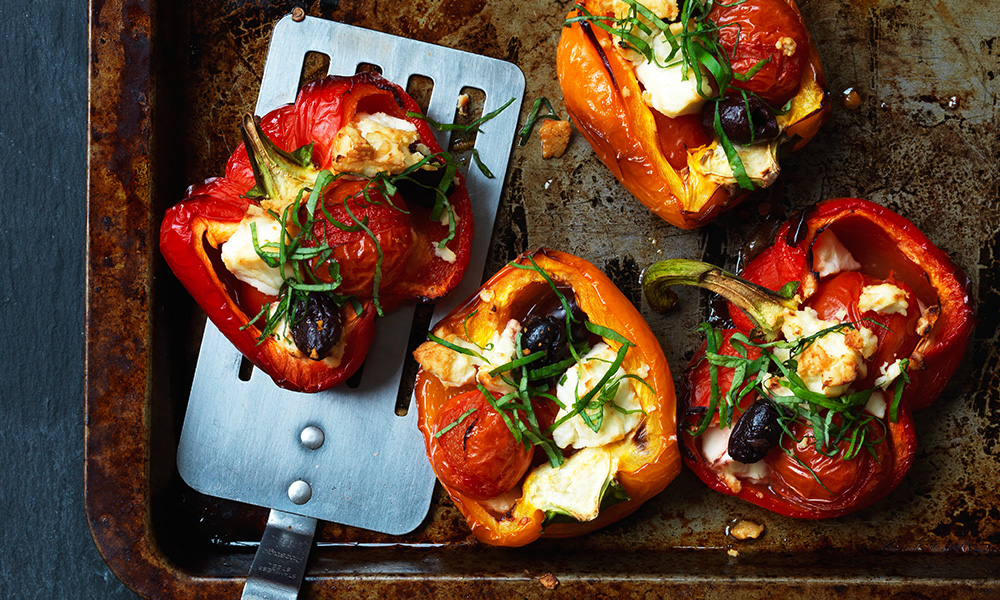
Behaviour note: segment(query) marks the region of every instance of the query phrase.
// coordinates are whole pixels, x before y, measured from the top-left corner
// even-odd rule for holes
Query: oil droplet
[[[859,108],[861,104],[861,95],[852,87],[844,89],[842,99],[844,107],[850,110],[855,110]]]

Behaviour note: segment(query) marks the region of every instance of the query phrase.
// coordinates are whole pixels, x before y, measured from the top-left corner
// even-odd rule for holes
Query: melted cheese
[[[593,520],[599,513],[602,492],[612,479],[618,468],[618,459],[603,449],[597,448],[585,448],[572,455],[556,468],[547,463],[538,467],[528,475],[523,486],[525,501],[536,509],[566,514],[582,522]]]
[[[333,159],[332,168],[338,172],[360,173],[368,178],[380,173],[398,174],[424,158],[426,147],[418,147],[415,152],[410,148],[418,144],[419,136],[414,125],[408,121],[382,113],[367,114],[359,112],[354,121],[342,127],[331,144]]]
[[[581,415],[577,414],[560,425],[553,432],[553,439],[560,448],[572,447],[579,448],[600,446],[620,440],[637,427],[642,415],[641,406],[630,379],[621,379],[627,374],[620,366],[609,381],[619,380],[617,392],[611,401],[603,406],[603,419],[599,431],[595,432],[586,423]],[[600,343],[584,356],[581,363],[570,368],[557,386],[556,396],[563,405],[558,412],[557,420],[570,413],[578,399],[594,389],[608,371],[617,354],[606,343]],[[612,407],[612,403],[629,412],[623,412]]]
[[[844,271],[856,271],[861,269],[862,265],[858,263],[847,249],[831,231],[827,229],[818,235],[813,246],[813,268],[821,278]]]
[[[905,292],[897,286],[887,283],[882,284],[872,285],[863,287],[859,298],[858,307],[860,311],[873,311],[880,314],[900,314],[906,317],[908,306]]]
[[[678,61],[676,56],[670,60],[666,59],[672,50],[666,33],[662,33],[652,41],[655,61],[647,61],[643,58],[635,67],[636,77],[645,88],[642,95],[644,102],[651,107],[669,118],[698,113],[706,100],[713,92],[707,76],[701,78],[700,94],[697,78],[695,72]]]
[[[831,397],[842,395],[854,380],[867,376],[865,360],[874,354],[878,339],[870,329],[862,327],[855,329],[846,327],[828,333],[813,341],[798,356],[797,372],[809,390]],[[785,316],[782,326],[782,332],[786,340],[793,341],[813,335],[840,323],[819,319],[815,310],[807,308],[802,311],[789,311]],[[778,358],[787,359],[786,351]]]
[[[278,243],[281,238],[281,224],[267,214],[245,217],[231,237],[222,245],[221,256],[226,268],[238,279],[252,286],[266,295],[277,295],[284,280],[281,272],[278,268],[267,265],[256,252],[253,243],[251,224],[255,226],[258,245],[262,247],[269,243]]]
[[[766,144],[754,144],[745,146],[737,144],[733,145],[742,162],[747,175],[758,187],[768,187],[776,180],[780,170],[777,160],[777,151],[780,141],[776,139]],[[697,154],[697,163],[701,171],[713,180],[724,185],[734,185],[738,184],[722,144],[714,143]]]

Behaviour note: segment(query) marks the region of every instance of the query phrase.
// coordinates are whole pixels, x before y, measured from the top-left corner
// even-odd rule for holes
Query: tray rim
[[[154,9],[150,0],[121,0],[112,4],[91,0],[89,7],[88,79],[87,284],[85,339],[84,478],[85,513],[93,540],[106,564],[128,587],[147,598],[238,597],[246,576],[212,577],[189,572],[174,564],[156,540],[151,513],[150,457],[153,286],[157,226],[152,213],[153,61]],[[604,578],[578,574],[560,575],[560,586],[552,592],[541,587],[535,574],[471,573],[469,579],[393,573],[366,573],[363,587],[355,588],[356,575],[345,573],[325,576],[314,571],[328,559],[314,555],[303,593],[313,598],[372,597],[403,593],[422,595],[470,593],[469,580],[476,581],[476,595],[512,594],[576,597],[605,583],[622,592],[654,589],[695,589],[712,585],[721,596],[734,589],[804,591],[817,595],[847,592],[866,598],[873,590],[898,592],[920,591],[955,597],[1000,594],[1000,580],[989,575],[1000,571],[1000,556],[978,557],[986,566],[981,576],[930,577],[910,581],[887,564],[882,577],[856,580],[841,577],[778,577],[738,568],[719,578],[712,571],[672,578],[651,573]],[[132,133],[127,148],[114,143],[123,130]],[[115,496],[95,493],[110,486],[119,491]],[[727,561],[712,557],[705,566],[720,566]],[[133,109],[120,111],[124,99]],[[698,551],[678,549],[679,556]]]

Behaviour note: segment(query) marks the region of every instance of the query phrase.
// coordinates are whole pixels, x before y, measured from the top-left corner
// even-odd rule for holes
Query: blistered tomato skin
[[[746,0],[742,2],[726,2],[716,3],[708,18],[719,26],[719,43],[729,51],[733,72],[745,75],[759,64],[764,63],[748,81],[733,80],[732,85],[756,94],[778,108],[793,97],[799,88],[802,71],[808,56],[809,36],[797,11],[782,0]]]
[[[434,425],[435,433],[429,444],[429,455],[436,474],[445,485],[477,500],[485,500],[501,495],[515,486],[526,473],[534,453],[515,440],[500,414],[492,408],[480,391],[474,390],[451,398],[436,417]]]
[[[908,383],[903,387],[895,421],[888,414],[895,386],[882,392],[885,405],[872,407],[874,417],[863,432],[874,443],[850,460],[843,460],[850,440],[839,442],[839,456],[831,457],[816,450],[811,426],[797,419],[778,445],[763,458],[768,473],[763,480],[735,479],[722,465],[705,456],[701,438],[684,433],[682,440],[690,452],[684,459],[699,477],[715,490],[744,499],[785,516],[810,519],[834,517],[859,510],[885,497],[901,482],[916,457],[917,439],[911,413],[932,403],[962,360],[974,322],[974,311],[964,274],[908,220],[872,202],[850,198],[824,201],[806,212],[800,220],[787,222],[778,232],[774,244],[745,266],[742,277],[772,290],[796,280],[803,307],[813,308],[821,319],[850,321],[869,328],[878,338],[877,350],[867,362],[869,372],[851,385],[854,390],[871,389],[883,366],[900,359],[909,359]],[[689,427],[706,411],[711,402],[709,370],[702,345],[683,376],[687,391],[682,411]],[[856,271],[842,271],[820,279],[813,270],[813,246],[820,232],[831,231],[862,267]],[[861,309],[859,301],[863,287],[887,283],[899,289],[908,306],[905,314]],[[722,332],[720,354],[735,355],[731,339],[735,333],[749,333],[753,324],[733,306],[729,307],[736,328]],[[734,370],[720,366],[717,380],[723,393],[730,388]],[[923,331],[917,333],[918,325],[926,315]],[[746,397],[741,410],[750,408]]]
[[[270,336],[258,344],[263,322],[251,322],[265,304],[276,300],[237,280],[220,259],[220,249],[250,212],[263,215],[261,201],[246,198],[257,182],[244,144],[240,144],[227,161],[225,175],[190,187],[182,201],[167,211],[160,229],[160,250],[169,266],[214,324],[256,367],[269,374],[278,386],[297,391],[315,392],[335,386],[360,369],[374,336],[375,302],[374,274],[379,250],[365,231],[344,232],[333,225],[320,233],[331,243],[345,283],[337,292],[357,295],[360,311],[349,303],[340,310],[341,332],[336,353],[317,361]],[[457,286],[469,262],[473,229],[473,214],[462,176],[456,176],[448,199],[456,215],[455,236],[447,245],[455,255],[450,261],[436,254],[433,247],[448,235],[448,224],[429,219],[429,208],[408,206],[403,198],[383,198],[376,192],[369,192],[369,199],[348,201],[348,209],[369,227],[384,253],[378,297],[381,307],[387,311],[399,302],[438,298]],[[345,77],[329,77],[304,85],[295,103],[278,108],[260,118],[261,134],[276,151],[290,153],[314,143],[311,168],[315,171],[306,186],[311,185],[321,169],[333,168],[332,141],[343,126],[360,114],[382,112],[413,124],[420,142],[434,153],[442,151],[426,121],[406,114],[420,109],[400,87],[372,73]],[[328,210],[342,225],[354,222],[342,200],[359,193],[366,183],[344,176],[330,183],[323,200]],[[390,208],[389,202],[409,210],[409,214]],[[316,270],[321,277],[330,271],[321,267]]]

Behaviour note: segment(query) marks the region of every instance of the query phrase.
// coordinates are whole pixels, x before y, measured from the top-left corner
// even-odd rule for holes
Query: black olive
[[[702,127],[714,137],[714,119],[717,106],[722,128],[727,137],[734,143],[745,145],[746,144],[774,139],[778,136],[779,131],[775,115],[765,102],[755,96],[732,95],[704,105],[701,114]]]
[[[396,180],[395,184],[399,193],[408,205],[415,205],[430,209],[434,206],[438,195],[435,189],[439,186],[446,170],[442,167],[435,170],[419,169],[404,178]],[[453,182],[449,184],[446,194],[450,194],[454,186]]]
[[[574,319],[570,327],[570,331],[573,344],[587,340],[589,333],[584,323],[588,320],[586,315],[577,303],[574,295],[570,294],[564,294]],[[552,317],[557,320],[565,331],[566,312],[561,303],[559,303],[552,313]]]
[[[342,322],[339,308],[333,300],[328,295],[321,293],[312,293],[296,301],[294,316],[294,324],[291,329],[291,334],[297,348],[304,354],[314,360],[322,360],[325,354],[339,342],[342,334]]]
[[[743,413],[734,426],[728,444],[728,453],[734,459],[743,463],[754,463],[763,459],[773,447],[779,443],[783,431],[779,422],[779,412],[768,398],[760,398],[755,402]]]
[[[566,344],[565,321],[550,315],[548,316],[533,316],[526,321],[522,329],[522,347],[529,355],[539,352],[546,352],[546,356],[531,363],[530,369],[536,369],[559,361],[568,356],[569,352]]]

